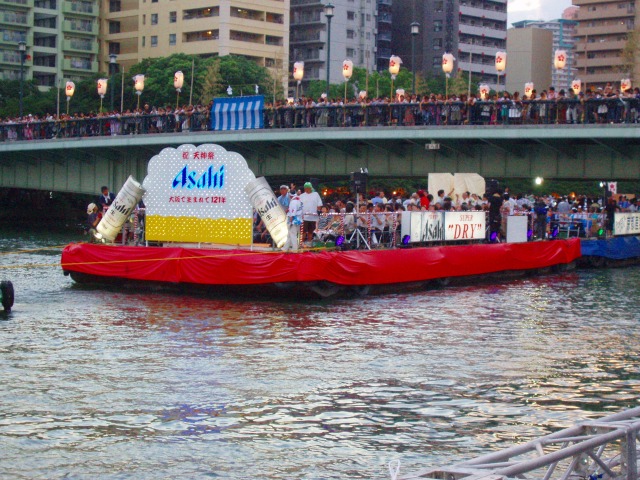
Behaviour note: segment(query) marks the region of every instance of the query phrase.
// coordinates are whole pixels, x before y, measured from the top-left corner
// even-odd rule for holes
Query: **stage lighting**
[[[404,245],[408,245],[410,242],[410,235],[405,235],[405,237],[404,235],[401,241],[403,246]]]
[[[551,238],[556,239],[559,233],[559,229],[558,227],[554,227],[551,233]]]
[[[498,232],[496,231],[490,233],[490,239],[489,237],[490,242],[494,243],[497,242],[498,238]]]
[[[345,238],[344,236],[340,235],[335,240],[335,245],[336,247],[340,247],[344,244]]]
[[[533,231],[532,229],[528,229],[527,232],[527,238],[530,239],[533,237]]]
[[[598,236],[603,236],[605,233],[604,229],[602,228],[601,227],[598,231]]]

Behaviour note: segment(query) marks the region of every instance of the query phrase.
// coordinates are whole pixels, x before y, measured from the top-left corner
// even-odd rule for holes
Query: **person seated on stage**
[[[386,216],[384,212],[382,204],[376,204],[373,209],[373,213],[371,217],[371,240],[373,244],[379,244],[382,240],[383,232],[386,225]]]
[[[104,211],[112,204],[115,199],[115,194],[111,193],[107,186],[101,186],[101,195],[97,199],[95,203]]]
[[[344,231],[343,235],[347,238],[350,238],[354,232],[356,228],[356,221],[354,211],[355,213],[355,206],[353,202],[347,202],[345,208],[344,225]]]
[[[94,244],[95,240],[95,234],[97,233],[96,229],[102,218],[102,212],[99,211],[98,206],[94,203],[90,203],[87,208],[87,213],[86,232],[89,236],[89,242]]]
[[[316,238],[322,242],[325,242],[329,240],[333,240],[337,236],[335,231],[331,228],[334,220],[334,216],[329,213],[329,209],[327,205],[323,205],[320,210],[320,214],[316,229],[314,233],[315,238]]]

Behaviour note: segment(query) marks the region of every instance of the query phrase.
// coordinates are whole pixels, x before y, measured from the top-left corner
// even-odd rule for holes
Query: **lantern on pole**
[[[179,105],[179,95],[183,86],[184,79],[184,75],[182,71],[177,71],[174,75],[174,89],[175,87],[177,93],[176,108],[177,109]]]
[[[483,101],[487,100],[490,90],[490,87],[486,84],[480,84],[478,87],[479,92],[480,96]]]
[[[65,92],[67,99],[67,115],[69,115],[69,105],[71,98],[74,94],[75,90],[75,86],[74,82],[70,81],[67,81],[66,84]]]
[[[565,68],[566,64],[567,55],[565,50],[559,49],[560,50],[556,50],[554,57],[554,65],[556,69],[560,70]]]
[[[534,88],[534,83],[532,82],[526,82],[524,88],[524,92],[525,96],[529,99],[533,99],[530,97],[532,97]]]
[[[137,109],[139,109],[140,99],[140,97],[144,89],[144,82],[145,76],[142,74],[138,74],[133,77],[135,93],[138,97],[137,104]]]
[[[365,101],[365,100],[367,96],[367,92],[364,90],[363,90],[359,92],[358,96],[361,101]]]
[[[445,74],[446,78],[446,85],[445,102],[448,98],[448,80],[452,71],[454,67],[455,57],[450,53],[445,53],[442,57],[442,69]]]
[[[621,91],[624,92],[625,92],[631,89],[631,80],[628,78],[621,80]]]
[[[297,84],[296,89],[296,97],[299,98],[299,88],[302,80],[304,76],[304,62],[300,61],[294,63],[293,70],[293,77],[295,81],[296,79]]]
[[[571,88],[574,94],[577,95],[581,92],[581,90],[582,84],[580,79],[574,79],[571,84]]]
[[[393,83],[398,74],[400,70],[400,66],[402,62],[401,58],[395,55],[391,55],[389,62],[389,72],[391,76],[391,85],[390,100],[393,101]]]
[[[108,79],[102,78],[97,80],[97,92],[100,97],[100,113],[102,113],[103,101],[103,99],[107,91]]]
[[[503,51],[496,52],[495,61],[495,66],[497,73],[497,85],[499,91],[500,83],[500,74],[505,71],[506,67],[507,53]]]
[[[346,104],[347,98],[347,85],[349,80],[352,76],[353,72],[353,63],[352,61],[347,59],[343,61],[343,64],[342,73],[345,80],[344,89],[344,100]]]
[[[405,90],[403,89],[397,89],[395,93],[396,93],[396,101],[400,101],[399,100],[402,95],[404,98],[405,94]]]

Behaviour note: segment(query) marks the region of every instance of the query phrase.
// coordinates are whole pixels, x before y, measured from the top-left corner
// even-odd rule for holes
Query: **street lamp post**
[[[116,73],[117,64],[116,66],[117,55],[112,53],[113,54],[109,54],[109,69],[110,79],[113,80],[111,77]],[[114,96],[115,82],[111,81],[111,102],[110,109],[112,113],[114,110]]]
[[[19,101],[19,116],[22,117],[23,115],[23,94],[24,72],[24,65],[26,54],[26,44],[24,41],[20,41],[18,45],[19,49],[20,57],[20,78]]]
[[[414,22],[409,26],[411,27],[412,45],[411,44],[412,52],[412,93],[414,96],[416,92],[415,89],[416,77],[415,54],[415,38],[419,33],[419,29],[420,25],[418,22]]]
[[[324,7],[324,13],[327,19],[327,55],[326,78],[326,90],[327,98],[329,98],[330,72],[330,62],[331,40],[331,20],[334,15],[334,5],[328,2]]]

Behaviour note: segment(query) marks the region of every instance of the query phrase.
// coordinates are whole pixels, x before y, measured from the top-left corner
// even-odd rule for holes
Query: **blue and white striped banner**
[[[232,97],[230,98],[215,98],[212,108],[211,115],[211,130],[231,130],[254,129],[260,129],[264,127],[263,115],[264,101],[264,96],[260,95],[258,96]]]

